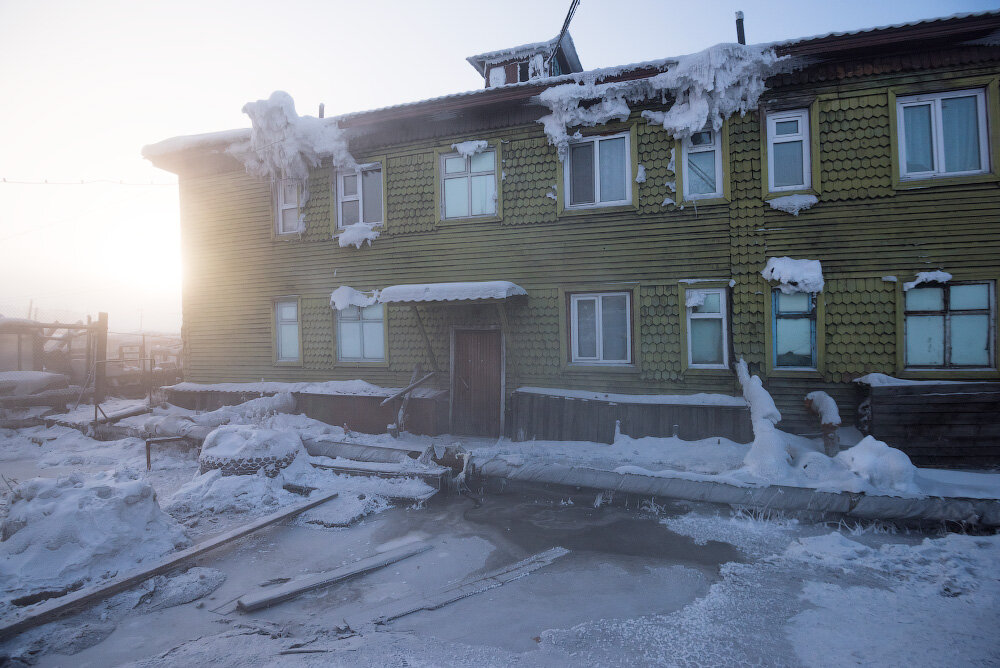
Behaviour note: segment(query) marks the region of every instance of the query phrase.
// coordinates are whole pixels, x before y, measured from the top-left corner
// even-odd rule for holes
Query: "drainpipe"
[[[739,44],[744,45],[746,44],[744,29],[744,13],[741,11],[736,11],[735,16],[736,16],[736,20],[737,40]]]

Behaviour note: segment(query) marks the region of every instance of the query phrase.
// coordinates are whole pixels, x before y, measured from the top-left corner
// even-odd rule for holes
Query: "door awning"
[[[391,285],[380,291],[377,300],[381,303],[403,303],[426,302],[461,301],[504,300],[511,297],[528,294],[523,288],[509,281],[486,281],[482,282],[465,282]]]

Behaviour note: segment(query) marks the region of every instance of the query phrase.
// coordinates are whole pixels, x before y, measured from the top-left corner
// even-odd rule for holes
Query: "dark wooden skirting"
[[[870,434],[903,451],[919,466],[987,468],[1000,467],[1000,383],[941,383],[870,388],[862,410],[868,412]]]
[[[509,436],[515,440],[577,440],[613,443],[616,422],[620,422],[621,433],[636,438],[651,436],[671,436],[676,424],[678,436],[686,441],[719,436],[743,443],[753,441],[753,434],[748,411],[745,407],[623,403],[518,392],[512,393],[508,425]]]

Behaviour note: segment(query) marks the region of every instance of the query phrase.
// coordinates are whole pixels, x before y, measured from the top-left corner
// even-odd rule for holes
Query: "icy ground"
[[[892,533],[882,525],[822,526],[776,517],[768,519],[699,504],[643,505],[639,508],[595,507],[594,494],[546,498],[491,496],[481,502],[465,497],[435,498],[423,505],[389,500],[384,481],[314,472],[347,492],[330,504],[206,554],[184,573],[158,577],[91,608],[0,644],[0,655],[43,666],[189,665],[692,665],[995,665],[999,662],[1000,538],[981,536]],[[302,499],[265,479],[233,482],[197,473],[198,453],[179,445],[155,445],[152,471],[146,473],[143,441],[133,438],[101,443],[65,427],[0,430],[0,472],[12,483],[38,477],[95,476],[110,469],[131,468],[155,490],[160,504],[195,542],[275,508],[261,501],[271,492],[277,505]],[[621,466],[621,454],[649,470],[677,470],[709,476],[739,465],[747,446],[724,441],[693,444],[669,439],[631,439],[614,444],[496,444],[509,457],[524,456],[528,446],[558,457],[582,457]],[[381,570],[252,614],[236,613],[234,600],[283,579],[330,569],[419,539],[434,548]],[[570,554],[522,579],[434,610],[416,613],[379,628],[366,623],[399,597],[428,593],[556,546],[570,549]],[[378,443],[389,437],[356,435],[294,415],[253,416],[253,424]],[[967,473],[988,492],[996,476]],[[2,494],[0,519],[7,515],[10,493]],[[0,581],[0,600],[13,588],[9,581]],[[177,418],[185,412],[175,409],[157,417]],[[11,612],[0,606],[0,622]]]

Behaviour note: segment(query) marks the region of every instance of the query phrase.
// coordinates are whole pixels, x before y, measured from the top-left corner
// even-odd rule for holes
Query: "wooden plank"
[[[432,549],[432,545],[422,541],[411,545],[405,546],[366,558],[336,569],[298,579],[277,587],[271,588],[257,594],[241,597],[236,604],[237,610],[244,613],[272,606],[296,597],[302,593],[334,584],[355,576],[365,574]]]
[[[380,404],[380,406],[384,406],[388,404],[414,389],[436,375],[437,372],[430,372],[418,380],[412,382],[407,386],[384,400]]]
[[[11,622],[0,627],[0,641],[30,628],[48,622],[79,608],[130,588],[154,576],[168,572],[189,561],[215,548],[243,537],[263,528],[308,510],[338,496],[337,492],[328,492],[317,497],[281,510],[202,542],[179,552],[168,555],[141,569],[115,577],[110,580],[46,602],[25,611]]]

